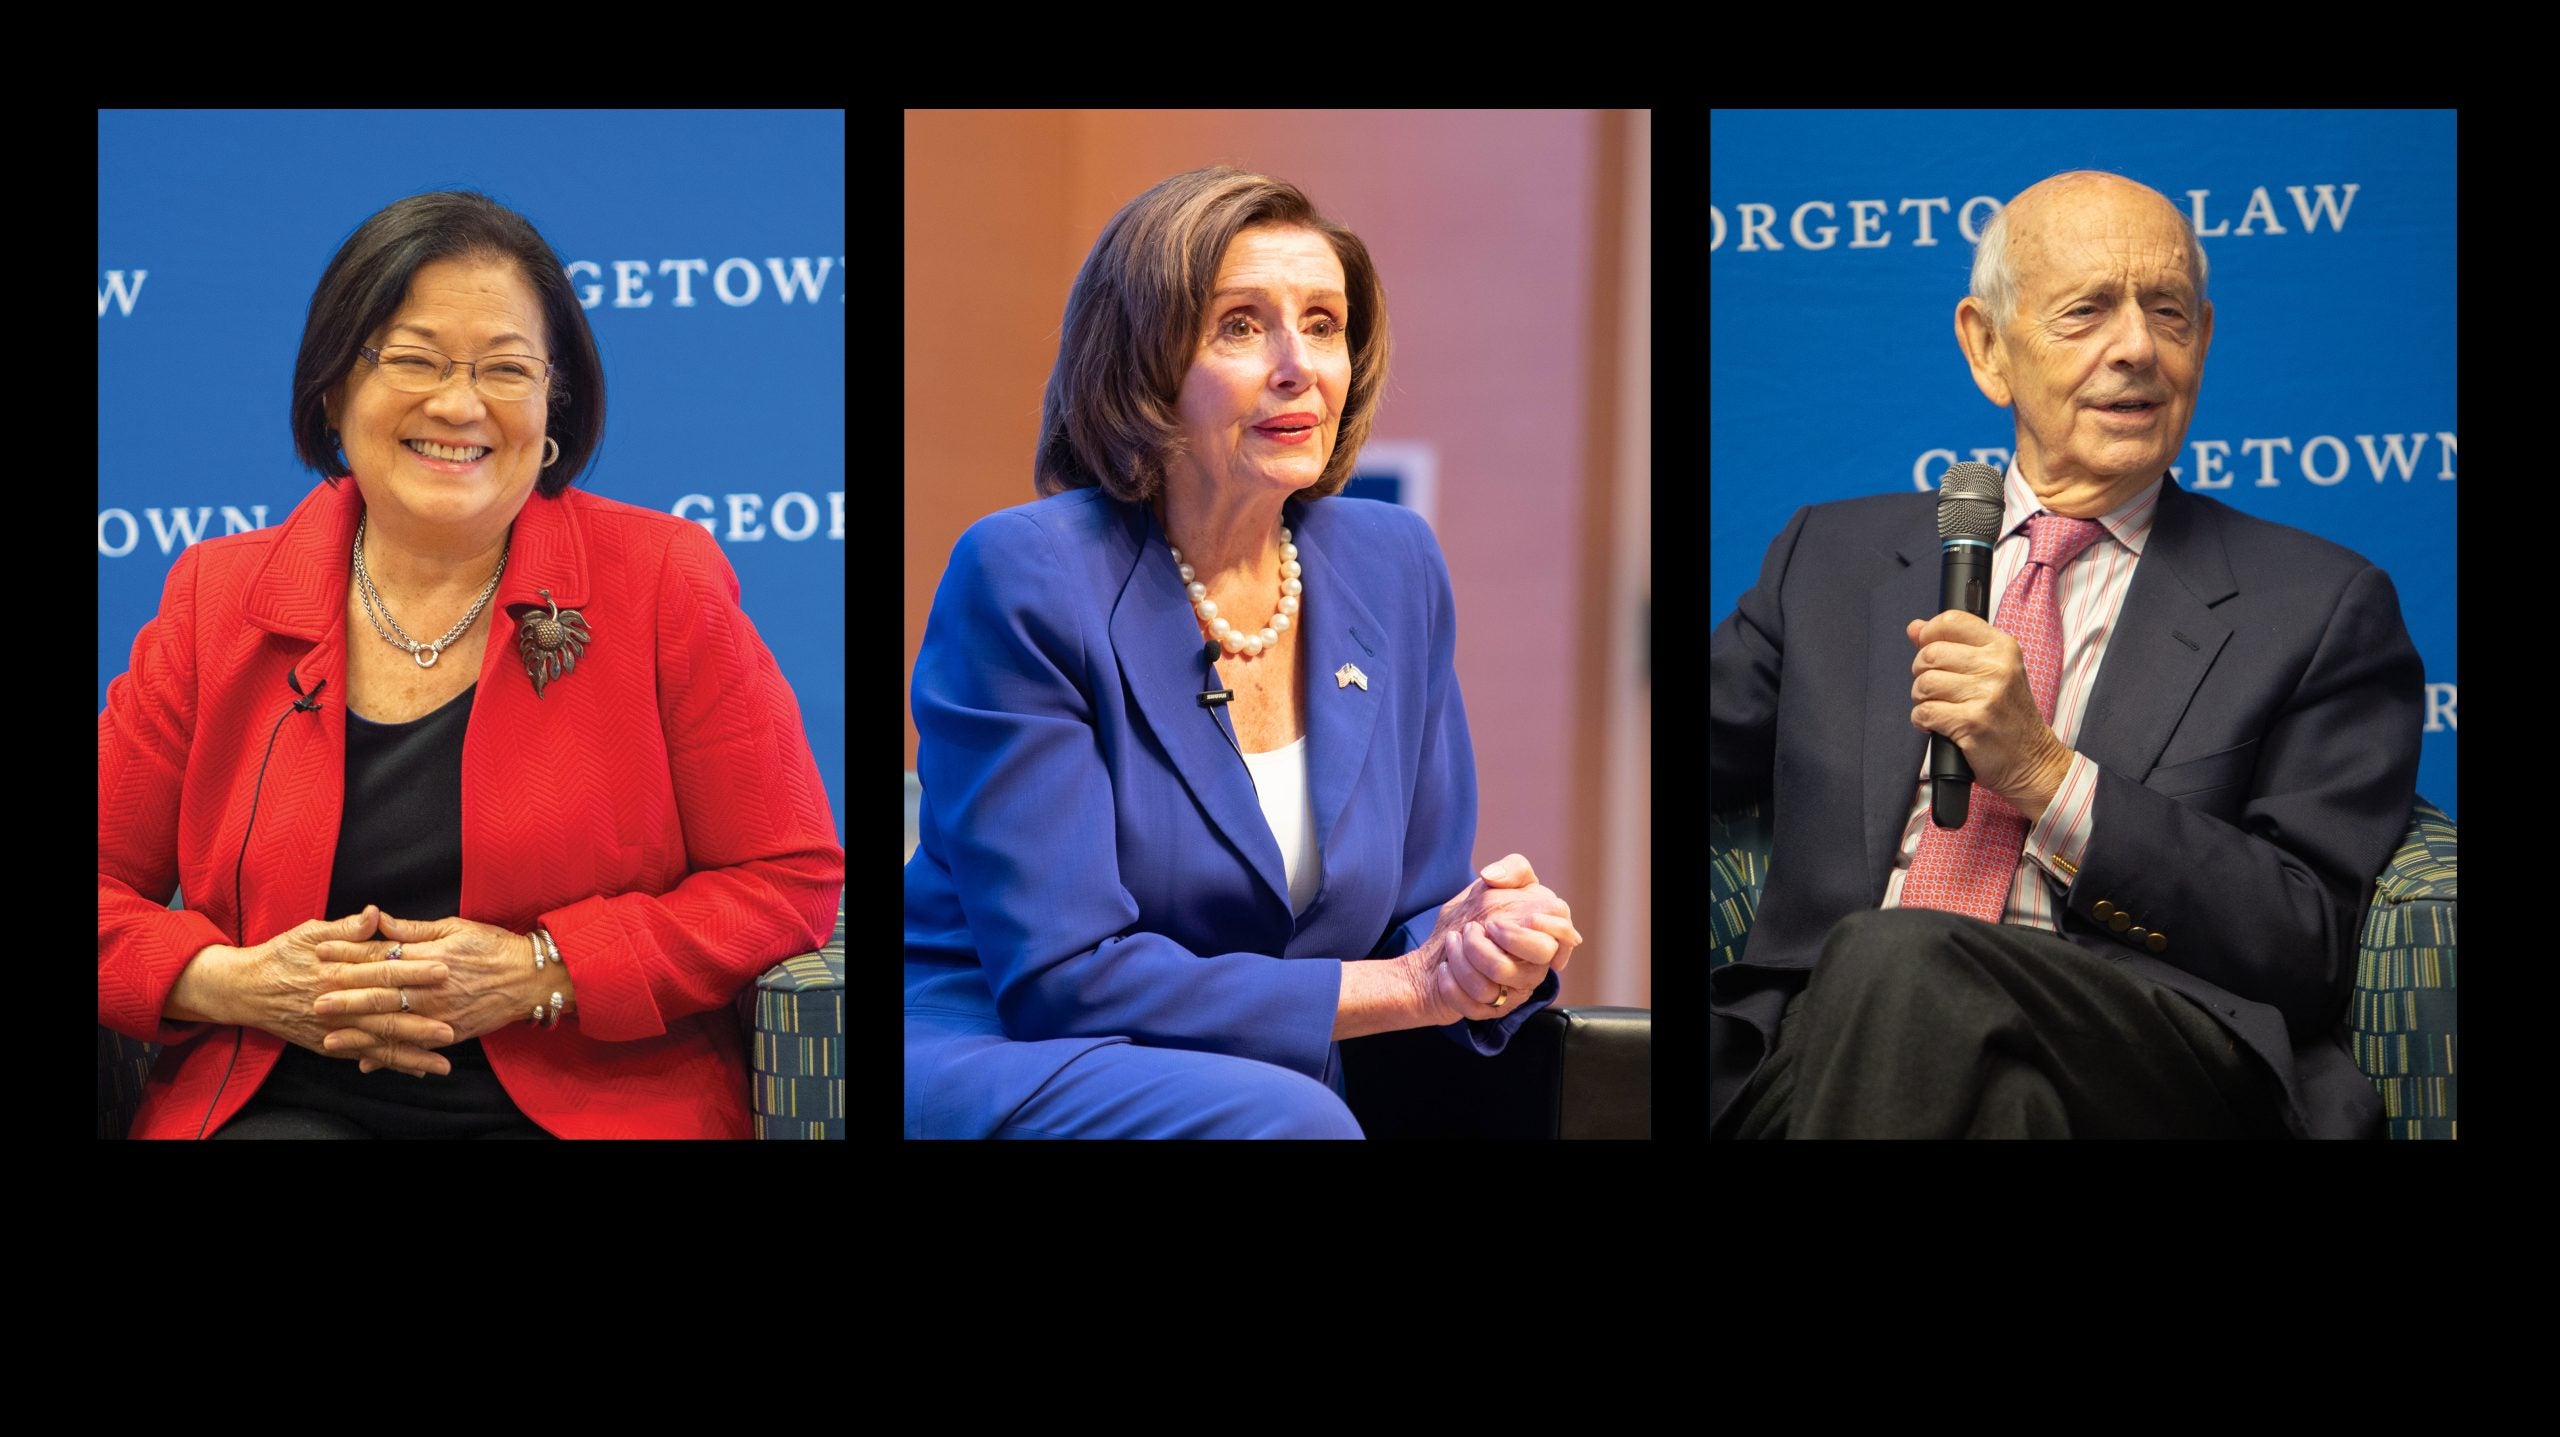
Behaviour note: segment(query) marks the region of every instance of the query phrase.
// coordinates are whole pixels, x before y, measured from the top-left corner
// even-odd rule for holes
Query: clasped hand
[[[1529,860],[1516,852],[1486,867],[1485,873],[1440,908],[1432,933],[1421,949],[1420,978],[1426,1010],[1437,1026],[1467,1019],[1495,1019],[1509,1015],[1543,982],[1548,971],[1562,972],[1583,940],[1563,899],[1538,882]]]
[[[1907,624],[1906,635],[1914,645],[1911,723],[1918,729],[1942,735],[1958,745],[1979,784],[2025,812],[2036,795],[2048,800],[2069,766],[2070,753],[2042,719],[2016,638],[1959,609]]]
[[[262,1025],[297,1045],[335,1057],[355,1057],[366,1073],[383,1066],[420,1076],[450,1074],[450,1063],[433,1052],[529,1017],[520,989],[534,972],[531,940],[508,930],[455,917],[432,920],[397,919],[369,906],[361,916],[339,922],[305,924],[256,951],[258,1005],[271,1019]]]

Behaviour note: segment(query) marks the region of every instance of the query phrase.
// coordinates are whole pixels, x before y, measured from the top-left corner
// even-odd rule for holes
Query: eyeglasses
[[[411,345],[381,348],[362,347],[358,353],[374,365],[385,382],[398,391],[429,394],[443,387],[458,366],[470,370],[477,391],[495,401],[521,401],[547,389],[550,365],[530,355],[486,355],[476,362],[456,360],[433,349]]]

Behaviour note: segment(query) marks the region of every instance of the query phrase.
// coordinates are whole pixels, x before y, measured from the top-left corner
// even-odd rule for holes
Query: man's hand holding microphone
[[[1970,786],[1977,782],[2018,809],[2031,823],[2039,819],[2067,773],[2071,754],[2042,719],[2017,640],[1987,622],[1994,549],[2002,516],[2002,472],[1985,463],[1952,464],[1941,481],[1938,521],[1942,550],[1941,613],[1906,625],[1906,636],[1914,646],[1911,723],[1932,735],[1928,752],[1933,821],[1941,828],[1962,828],[1968,819]]]

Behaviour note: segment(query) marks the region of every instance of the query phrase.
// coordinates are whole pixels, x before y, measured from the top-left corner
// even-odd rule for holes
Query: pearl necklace
[[[1277,611],[1259,632],[1246,633],[1219,616],[1216,604],[1208,598],[1205,584],[1197,581],[1193,567],[1182,562],[1179,549],[1167,543],[1199,620],[1229,655],[1257,656],[1267,648],[1277,648],[1280,634],[1292,626],[1303,588],[1297,547],[1292,541],[1292,531],[1284,525],[1279,531],[1282,577]]]

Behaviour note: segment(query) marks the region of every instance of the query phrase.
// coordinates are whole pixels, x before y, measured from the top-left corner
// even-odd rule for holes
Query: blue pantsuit
[[[1439,907],[1475,879],[1476,792],[1472,748],[1454,666],[1456,619],[1445,563],[1427,524],[1400,506],[1337,497],[1285,506],[1303,568],[1300,679],[1319,884],[1303,911],[1292,911],[1284,862],[1225,710],[1198,699],[1219,684],[1165,536],[1149,511],[1088,488],[988,515],[962,535],[937,591],[912,683],[922,797],[918,848],[905,867],[906,1132],[909,1137],[1072,1136],[1358,1136],[1330,1084],[1342,963],[1399,957],[1427,940]],[[1451,1024],[1450,1039],[1491,1055],[1557,988],[1552,976],[1501,1021]],[[1355,666],[1365,683],[1335,681]]]

